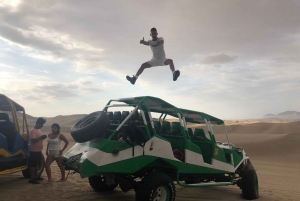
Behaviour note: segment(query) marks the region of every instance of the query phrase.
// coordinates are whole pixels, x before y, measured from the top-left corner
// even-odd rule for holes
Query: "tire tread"
[[[106,113],[101,111],[97,112],[94,112],[86,116],[80,120],[72,127],[70,132],[72,136],[75,141],[81,143],[89,141],[94,139],[95,138],[100,137],[105,138],[105,131],[108,126],[110,123],[109,119]],[[89,124],[84,127],[81,128],[79,127],[83,122],[91,117],[95,117],[95,120]]]
[[[259,197],[258,193],[256,193],[255,187],[258,181],[256,171],[252,169],[248,169],[244,170],[242,178],[242,192],[244,199],[251,200],[256,199]],[[258,186],[257,187],[258,189]]]

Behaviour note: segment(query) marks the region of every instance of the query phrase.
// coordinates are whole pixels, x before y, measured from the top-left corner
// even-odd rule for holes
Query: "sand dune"
[[[300,162],[299,158],[300,152],[300,122],[291,122],[289,123],[264,123],[244,124],[242,123],[228,126],[230,142],[234,144],[245,148],[257,171],[260,189],[260,196],[259,200],[266,201],[286,201],[284,200],[296,201],[300,200]],[[88,179],[81,179],[78,174],[70,175],[66,183],[56,183],[52,186],[34,185],[28,184],[26,179],[23,179],[21,173],[17,173],[12,175],[0,177],[0,201],[6,201],[10,200],[15,201],[19,200],[26,201],[43,200],[47,201],[54,200],[90,201],[94,200],[117,201],[131,201],[135,199],[135,192],[132,190],[124,194],[118,187],[115,191],[107,193],[100,193],[94,192],[88,183]],[[184,188],[176,185],[177,191],[176,201],[196,201],[229,200],[234,201],[243,200],[241,196],[241,190],[236,186],[200,188]],[[226,137],[223,133],[223,128],[214,128],[216,139],[220,141],[226,141]],[[56,164],[52,164],[52,171],[56,180],[60,177],[59,170]],[[74,143],[70,134],[66,133],[67,138],[71,141],[69,149]],[[46,177],[45,172],[42,176]]]
[[[265,122],[250,123],[246,123],[243,121],[241,121],[240,124],[226,124],[226,127],[229,134],[283,134],[296,133],[300,133],[300,122],[296,122],[278,123],[280,122],[273,123],[269,122],[265,123]],[[215,126],[217,125],[213,126],[213,130],[215,134],[221,134],[225,133],[224,128],[224,126]],[[189,127],[194,128],[201,128],[205,130],[206,130],[206,126],[205,125],[193,124],[194,125],[189,125]]]
[[[69,127],[73,126],[76,122],[85,116],[87,115],[85,114],[76,114],[74,115],[66,115],[68,116],[60,115],[55,117],[47,118],[46,119],[47,121],[45,125],[48,126],[52,125],[54,123],[58,123],[64,126],[65,127]]]
[[[300,122],[290,122],[288,123],[257,123],[245,125],[232,125],[228,126],[228,129],[229,133],[240,133],[238,134],[247,133],[268,134],[281,134],[296,133],[300,133]]]

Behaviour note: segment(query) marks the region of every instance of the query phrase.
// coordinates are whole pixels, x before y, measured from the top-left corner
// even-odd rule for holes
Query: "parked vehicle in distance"
[[[24,177],[29,179],[29,173],[28,164],[30,153],[30,139],[27,122],[26,115],[24,107],[2,94],[0,94],[0,175],[5,175],[14,173],[20,171],[22,171]],[[40,176],[44,169],[44,159],[41,159],[38,171],[38,176]]]

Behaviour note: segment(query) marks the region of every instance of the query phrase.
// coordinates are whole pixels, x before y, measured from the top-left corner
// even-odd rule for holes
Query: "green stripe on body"
[[[99,167],[87,159],[83,161],[83,162],[79,167],[79,171],[83,178],[97,175],[99,173],[126,173],[133,174],[137,172],[145,167],[149,168],[153,167],[157,167],[176,170],[180,173],[192,173],[197,174],[197,173],[201,174],[216,173],[227,173],[226,171],[205,167],[191,164],[187,164],[182,162],[168,159],[164,159],[152,156],[139,156],[133,158],[105,165]]]

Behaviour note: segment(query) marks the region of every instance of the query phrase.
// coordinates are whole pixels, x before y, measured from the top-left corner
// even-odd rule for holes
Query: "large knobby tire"
[[[71,134],[73,138],[75,141],[80,143],[89,141],[95,138],[105,138],[105,131],[108,126],[109,126],[110,122],[108,117],[106,113],[102,111],[97,111],[99,112],[94,112],[86,116],[77,122],[71,129]]]
[[[249,200],[258,199],[259,195],[258,179],[257,176],[256,171],[252,169],[247,169],[243,171],[242,176],[241,183],[243,198]]]
[[[115,180],[115,184],[112,184],[108,185],[106,181],[104,176],[102,175],[98,176],[93,176],[88,178],[89,180],[90,185],[95,191],[100,192],[111,191],[115,189],[118,185],[118,184]]]
[[[175,200],[176,192],[174,183],[172,179],[167,175],[161,172],[153,172],[143,178],[141,182],[138,185],[136,191],[136,201],[173,201]]]
[[[45,160],[43,154],[40,161],[40,163],[39,161],[37,176],[39,177],[41,176],[44,170],[45,164]],[[28,167],[28,168],[22,171],[22,173],[25,179],[26,178],[30,178],[30,174],[29,171],[30,167]]]

